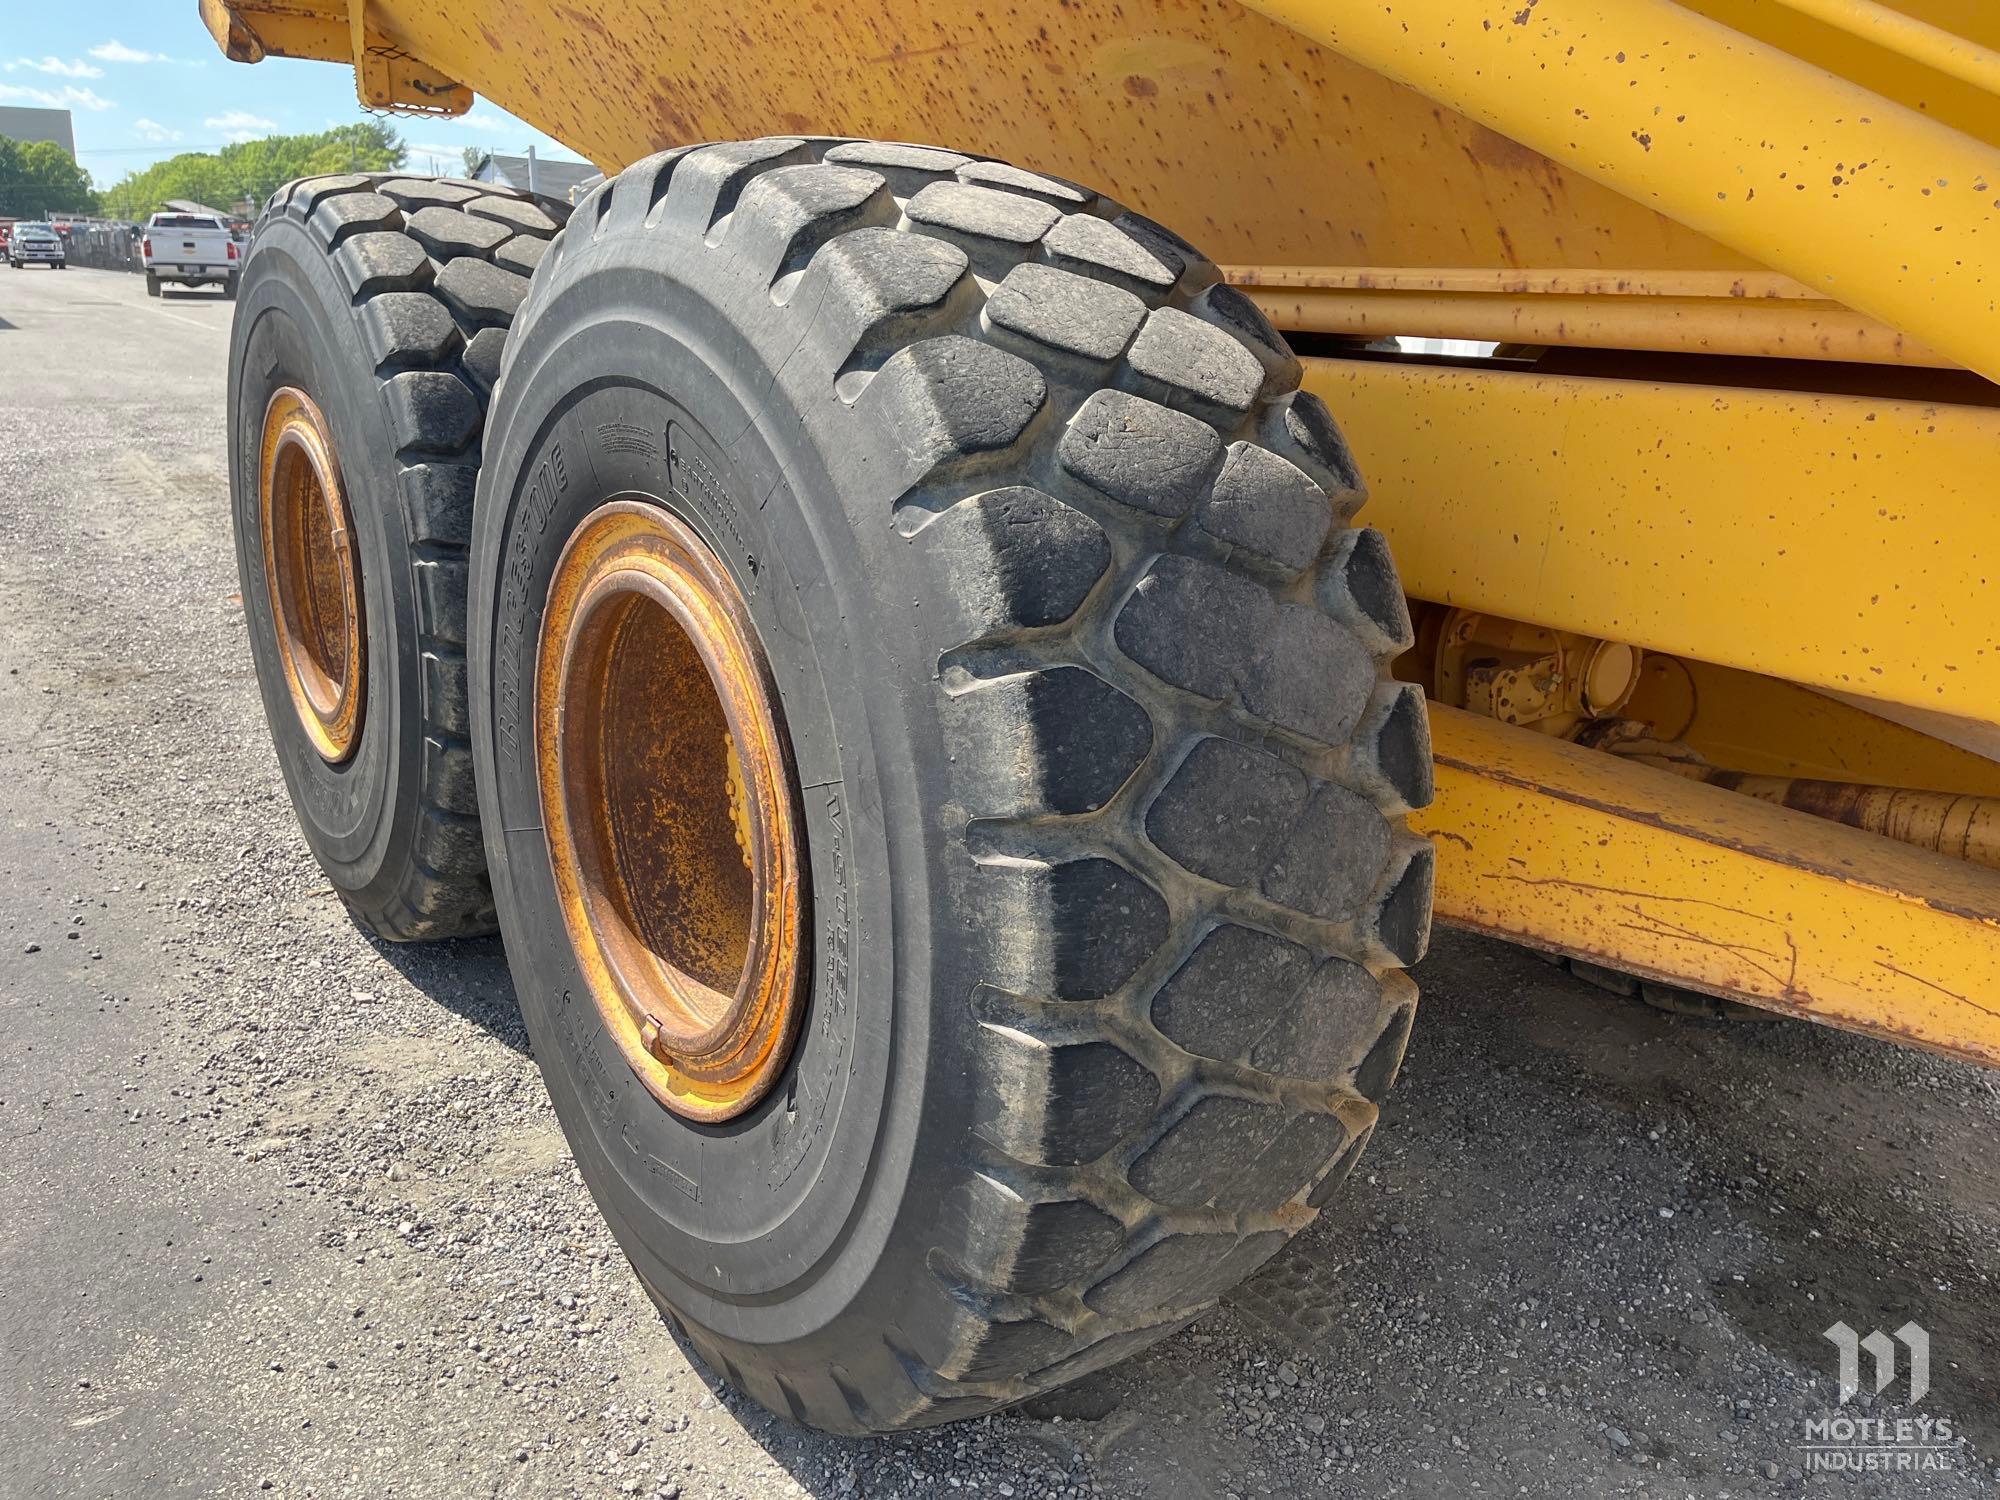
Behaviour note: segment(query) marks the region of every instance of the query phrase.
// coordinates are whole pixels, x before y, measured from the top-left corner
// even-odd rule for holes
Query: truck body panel
[[[1390,8],[1296,0],[1032,3],[1006,23],[930,0],[830,1],[812,19],[751,1],[597,0],[517,7],[519,25],[455,0],[202,0],[210,30],[229,57],[314,56],[353,62],[363,102],[413,113],[462,113],[474,88],[613,171],[679,143],[779,133],[852,134],[934,143],[1096,183],[1209,248],[1310,360],[1308,381],[1346,426],[1424,621],[1408,672],[1444,703],[1490,722],[1441,717],[1440,803],[1422,819],[1438,846],[1440,916],[1604,965],[1989,1061],[2000,1055],[1988,1010],[1999,906],[1985,843],[2000,743],[2000,632],[1984,575],[2000,320],[2000,13],[1976,0],[1881,5],[1792,0],[1405,0]],[[1848,781],[1887,804],[1899,789],[1963,794],[1962,838],[1813,810],[1804,786],[1780,806],[1725,787],[1750,774]],[[1569,649],[1631,669],[1612,712],[1561,678]],[[1510,645],[1474,662],[1485,696],[1445,670],[1440,639],[1478,640],[1498,626]],[[1400,335],[1483,341],[1478,361],[1394,359]],[[1490,689],[1500,679],[1531,688],[1536,710]]]

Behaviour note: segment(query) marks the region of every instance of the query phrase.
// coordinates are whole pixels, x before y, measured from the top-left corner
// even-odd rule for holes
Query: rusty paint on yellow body
[[[1229,279],[1247,290],[1275,325],[1294,333],[1325,333],[1366,340],[1394,337],[1447,338],[1522,345],[1548,345],[1673,353],[1945,367],[1955,363],[1917,340],[1827,300],[1750,299],[1711,295],[1672,296],[1608,290],[1574,295],[1550,291],[1422,291],[1404,287],[1301,285],[1282,271],[1268,281],[1257,274],[1269,268],[1229,268]],[[1336,279],[1318,270],[1305,273],[1322,282]]]
[[[440,86],[458,77],[612,171],[663,146],[789,131],[937,142],[1092,181],[1234,263],[1319,276],[1355,266],[1758,273],[1767,261],[1807,280],[1818,307],[1633,305],[1611,291],[1539,309],[1480,300],[1358,300],[1319,288],[1275,298],[1281,324],[1325,332],[1439,334],[1464,315],[1455,336],[1899,362],[1987,359],[1999,321],[1993,285],[1963,251],[2000,224],[2000,208],[1979,187],[2000,177],[2000,99],[1888,50],[1754,0],[1711,0],[1707,19],[1660,0],[1538,0],[1538,6],[1435,0],[1364,9],[1328,0],[1253,0],[1248,10],[1196,0],[1019,0],[999,10],[964,10],[926,0],[826,0],[808,19],[756,0],[717,0],[692,19],[683,0],[512,0],[202,0],[202,13],[227,54],[358,59],[363,102],[380,107],[393,87],[417,110],[463,110]],[[1979,26],[1955,0],[1929,0],[1945,28]]]
[[[1652,726],[1659,738],[1681,741],[1715,764],[1759,775],[1821,778],[2000,798],[2000,762],[1885,718],[1858,705],[1784,680],[1657,652],[1645,658],[1638,689],[1623,712]]]
[[[1847,306],[1879,318],[1973,369],[2000,376],[2000,100],[1953,79],[1936,86],[1952,108],[1920,107],[1895,95],[1904,61],[1887,54],[1858,81],[1815,64],[1810,36],[1787,11],[1778,30],[1798,51],[1757,40],[1752,25],[1771,26],[1771,7],[1713,1],[1706,9],[1744,24],[1740,30],[1665,0],[1540,0],[1529,6],[1462,0],[1399,0],[1395,5],[1355,5],[1339,0],[1250,0],[1257,8],[1516,139]]]
[[[1765,326],[1797,314],[1720,312],[1739,341],[1846,350],[1883,345],[1886,328],[1976,368],[2000,343],[1995,283],[1968,254],[2000,226],[2000,99],[1888,50],[1757,0],[1710,0],[1700,15],[1662,0],[1411,0],[1390,8],[1311,0],[1253,0],[1249,9],[1197,0],[1026,0],[975,10],[920,0],[827,0],[808,18],[758,0],[717,0],[696,12],[683,0],[366,0],[367,33],[446,78],[462,80],[612,170],[662,146],[783,131],[858,134],[980,150],[1100,185],[1234,263],[1319,269],[1366,266],[1791,272],[1829,303],[1812,328]],[[353,59],[349,0],[202,0],[209,26],[233,57],[271,52]],[[1948,29],[1993,29],[1959,0],[1911,6]],[[1585,307],[1534,320],[1553,342],[1556,323],[1599,326]],[[1653,307],[1661,328],[1698,329],[1692,310]],[[380,104],[379,56],[362,67],[367,103]],[[437,109],[435,80],[405,102]],[[1616,291],[1597,294],[1605,317],[1622,302]],[[1319,321],[1348,317],[1317,297]]]
[[[1704,779],[1728,790],[1891,838],[1917,848],[1929,850],[1992,870],[2000,870],[2000,799],[1835,781],[1747,775],[1733,772],[1709,772]]]
[[[823,0],[808,14],[754,0],[370,0],[358,19],[347,0],[201,0],[228,55],[354,58],[356,28],[533,122],[611,171],[663,146],[783,131],[931,141],[1090,181],[1202,244],[1293,331],[1497,338],[1512,342],[1845,362],[1881,397],[1312,360],[1307,377],[1347,428],[1414,595],[1674,656],[1740,690],[1783,678],[1769,705],[1712,698],[1688,734],[1754,748],[1752,770],[1809,774],[1830,759],[1916,771],[1902,784],[1971,790],[1973,759],[1844,707],[1806,713],[1800,694],[1842,693],[1911,724],[1991,722],[2000,682],[1989,560],[2000,556],[2000,513],[1990,496],[2000,417],[1963,369],[2000,375],[2000,100],[1984,87],[2000,13],[1980,0],[1911,0],[1871,30],[1843,0],[1399,0],[1392,6],[1311,0],[1011,0],[975,9],[922,0]],[[1554,739],[1438,711],[1439,802],[1419,820],[1440,844],[1439,912],[1446,920],[1985,1061],[2000,1061],[2000,876]]]
[[[828,0],[808,14],[754,0],[486,0],[476,5],[414,0],[369,0],[369,20],[400,45],[611,170],[672,144],[791,131],[922,141],[985,152],[1092,183],[1167,223],[1221,259],[1264,264],[1567,266],[1754,270],[1751,262],[1261,15],[1205,0],[1028,0],[977,9],[921,0]],[[292,26],[301,10],[347,16],[347,0],[213,0],[255,31],[267,13]]]
[[[2000,874],[1550,738],[1439,706],[1433,710],[1438,798],[1412,822],[1435,838],[1438,854],[1437,915],[1447,922],[1584,957],[1620,969],[1994,1064],[2000,1063]]]
[[[1994,560],[2000,557],[2000,509],[1992,499],[2000,410],[1885,399],[1313,359],[1306,380],[1342,420],[1373,494],[1369,518],[1388,533],[1405,586],[1411,595],[1925,709],[1989,720],[2000,703],[2000,612],[1993,609]]]

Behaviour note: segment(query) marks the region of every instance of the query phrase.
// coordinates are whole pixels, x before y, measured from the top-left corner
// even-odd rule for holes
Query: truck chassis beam
[[[1983,1062],[2000,1064],[2000,874],[1447,707],[1432,705],[1438,796],[1411,824],[1434,839],[1438,854],[1437,915],[1453,925],[1580,957],[1621,970]]]

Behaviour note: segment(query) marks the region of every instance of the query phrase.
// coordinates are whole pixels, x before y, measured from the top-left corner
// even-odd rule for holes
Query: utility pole
[[[527,177],[526,188],[531,194],[538,191],[538,175],[536,149],[534,143],[530,142],[527,147],[526,155]]]

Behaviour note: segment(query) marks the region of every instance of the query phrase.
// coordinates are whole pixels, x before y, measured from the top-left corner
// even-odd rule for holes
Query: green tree
[[[404,164],[405,146],[395,130],[383,121],[370,120],[314,134],[268,137],[223,147],[216,153],[184,153],[127,175],[102,194],[105,211],[115,217],[142,220],[171,200],[189,200],[227,211],[243,200],[258,204],[279,186],[295,178],[336,173],[392,170]]]
[[[59,146],[50,142],[20,142],[0,136],[0,217],[37,218],[49,213],[93,212],[98,201],[86,172]]]

